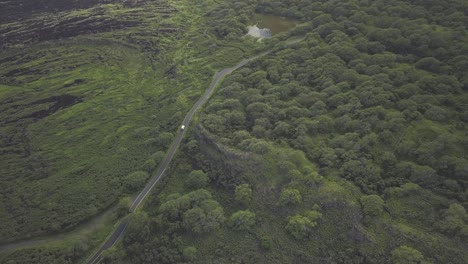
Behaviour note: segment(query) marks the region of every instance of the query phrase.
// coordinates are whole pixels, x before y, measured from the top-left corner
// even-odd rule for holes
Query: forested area
[[[227,23],[212,32],[220,39],[234,39],[244,34],[244,25],[252,13],[274,14],[299,21],[297,27],[266,42],[274,51],[236,71],[226,78],[201,115],[198,127],[191,135],[160,192],[152,197],[139,217],[132,215],[131,228],[119,248],[107,251],[105,263],[354,263],[467,263],[468,217],[467,213],[468,147],[467,125],[468,117],[468,64],[466,3],[462,1],[309,1],[305,0],[287,1],[271,0],[228,3],[209,14]],[[285,38],[306,36],[304,40],[290,46],[281,43]],[[245,7],[241,11],[234,6]]]
[[[209,105],[203,124],[209,131],[221,135],[247,151],[252,142],[261,140],[283,142],[303,151],[325,171],[339,170],[340,175],[355,181],[365,193],[382,193],[386,188],[400,184],[408,180],[461,202],[466,200],[462,186],[467,176],[465,123],[467,119],[466,98],[466,56],[460,51],[466,51],[466,34],[457,27],[453,28],[438,24],[431,25],[405,20],[400,13],[389,13],[387,19],[381,12],[373,25],[371,15],[365,24],[361,21],[364,15],[351,16],[346,20],[340,15],[334,20],[331,15],[317,11],[311,23],[312,32],[307,33],[307,39],[293,48],[281,50],[249,67],[243,68],[225,81],[219,97]],[[397,27],[378,27],[382,20],[394,21],[396,16],[401,19],[393,23]],[[250,137],[239,142],[238,138],[246,135]],[[342,27],[335,20],[344,20]]]

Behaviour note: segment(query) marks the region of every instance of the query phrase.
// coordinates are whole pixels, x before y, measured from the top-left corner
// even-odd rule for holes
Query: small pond
[[[249,35],[259,39],[268,38],[278,33],[287,31],[295,26],[295,22],[278,16],[258,14],[253,17],[253,21],[255,22],[255,26],[249,26],[248,29],[249,29],[248,34]]]
[[[288,31],[288,30],[296,26],[295,22],[278,16],[258,14],[253,17],[253,20],[259,28],[266,28],[270,29],[272,35],[282,32]]]

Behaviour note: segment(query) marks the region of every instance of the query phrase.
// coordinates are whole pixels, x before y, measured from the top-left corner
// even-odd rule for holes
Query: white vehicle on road
[[[185,125],[182,125],[181,128],[181,130],[184,130],[185,129]]]

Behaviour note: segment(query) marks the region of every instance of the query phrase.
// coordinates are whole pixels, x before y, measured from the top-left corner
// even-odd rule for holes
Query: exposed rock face
[[[264,28],[259,28],[255,25],[256,26],[249,26],[248,28],[249,30],[247,34],[254,37],[262,39],[265,38],[269,38],[271,37],[271,33],[270,29]]]
[[[216,138],[200,125],[198,125],[196,132],[196,139],[198,142],[198,152],[199,164],[204,170],[209,172],[209,176],[212,180],[212,181],[221,186],[233,189],[237,185],[243,182],[246,182],[246,179],[254,179],[263,173],[258,172],[266,171],[259,157],[250,153],[244,152],[233,149],[219,143],[217,143]]]

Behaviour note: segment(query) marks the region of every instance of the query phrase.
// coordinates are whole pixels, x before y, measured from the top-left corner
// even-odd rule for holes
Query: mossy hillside
[[[52,34],[47,37],[53,41],[27,46],[2,54],[2,82],[1,97],[4,102],[2,110],[8,125],[2,128],[2,135],[14,135],[2,149],[5,159],[3,170],[7,179],[2,204],[7,205],[1,214],[5,229],[2,229],[4,242],[69,230],[116,202],[123,194],[124,177],[138,170],[152,171],[158,164],[161,155],[168,147],[168,138],[176,130],[184,115],[208,85],[216,67],[239,59],[241,55],[223,51],[225,45],[208,46],[212,40],[201,26],[205,21],[196,15],[215,5],[214,1],[194,6],[181,1],[155,5],[149,1],[133,7],[112,4],[57,14],[42,14],[31,16],[28,23],[5,26],[5,31],[18,26],[25,32],[9,37],[10,44],[19,43],[31,30],[29,22],[37,20],[58,21],[56,33],[79,26],[83,29],[99,22],[83,19],[105,9],[105,20],[121,20],[127,27],[98,27],[94,30],[74,31],[74,38]],[[61,251],[52,252],[47,250],[17,251],[14,256],[29,255],[34,259],[57,256],[73,248],[73,243],[64,243]],[[103,236],[93,237],[85,236],[84,242],[90,250]],[[58,105],[63,95],[73,98],[73,104]],[[138,23],[130,25],[124,21],[138,19]],[[32,38],[31,43],[44,40]],[[249,47],[258,46],[253,41]],[[76,24],[70,21],[84,20]],[[13,256],[8,252],[6,260]]]
[[[56,42],[42,43],[2,54],[2,95],[4,120],[9,123],[2,127],[5,143],[2,149],[4,157],[3,162],[4,189],[8,190],[2,199],[5,226],[3,240],[69,229],[115,202],[121,195],[121,180],[128,174],[141,168],[153,152],[166,150],[168,144],[159,136],[164,132],[173,133],[190,107],[208,85],[213,72],[208,60],[202,57],[209,49],[198,45],[201,40],[196,22],[199,21],[181,1],[176,7],[153,5],[147,2],[144,7],[101,6],[105,9],[112,8],[107,14],[118,20],[124,14],[141,14],[145,18],[139,26],[94,33]],[[50,111],[57,102],[45,98],[71,96],[77,100],[72,104]],[[66,17],[89,16],[99,8],[71,11]],[[13,216],[29,211],[20,222]],[[46,15],[66,24],[60,15]],[[178,7],[178,17],[171,16]],[[28,193],[19,199],[21,193]],[[31,19],[40,19],[43,15]]]
[[[79,259],[84,260],[86,252],[98,246],[101,241],[114,229],[115,215],[115,208],[112,208],[97,216],[83,225],[69,233],[61,235],[40,238],[37,240],[23,241],[22,250],[15,250],[14,248],[10,250],[3,250],[0,254],[0,263],[7,263],[15,260],[17,263],[55,263],[78,262]]]
[[[65,222],[73,222],[88,215],[96,213],[98,208],[109,206],[114,199],[112,187],[119,190],[119,185],[109,186],[107,191],[100,193],[101,186],[113,178],[118,179],[143,163],[143,159],[162,147],[150,146],[139,149],[144,140],[140,138],[150,135],[135,135],[135,130],[143,126],[154,127],[156,120],[148,118],[157,113],[157,108],[148,104],[149,99],[155,101],[164,92],[147,79],[141,76],[152,72],[149,62],[137,52],[121,47],[113,47],[119,53],[109,52],[108,47],[99,48],[90,45],[74,47],[75,55],[72,48],[48,50],[49,54],[58,53],[67,54],[65,58],[59,58],[61,64],[54,65],[38,63],[30,66],[36,69],[44,68],[55,73],[47,78],[42,77],[27,84],[30,93],[26,99],[20,97],[23,90],[8,98],[22,110],[8,115],[7,120],[19,120],[8,124],[5,128],[25,130],[28,142],[17,142],[16,149],[30,148],[31,156],[21,159],[14,154],[3,160],[6,164],[3,176],[11,180],[3,184],[10,186],[27,182],[34,183],[25,185],[9,195],[11,200],[20,193],[28,193],[28,199],[40,209],[53,210],[48,214],[51,219],[63,217],[61,205],[71,203],[76,204],[67,210],[74,211]],[[62,111],[56,112],[44,119],[24,118],[40,109],[48,109],[49,104],[27,107],[31,101],[61,94],[73,95],[80,98],[81,102]],[[5,201],[5,204],[16,210],[31,205]],[[66,65],[84,65],[72,71],[60,70]],[[103,64],[88,59],[94,56],[100,56],[107,59]],[[82,80],[80,84],[72,85],[64,88],[70,80]],[[28,164],[31,168],[23,172],[22,177],[17,176],[18,168],[28,168]],[[133,65],[130,71],[123,67],[123,61]],[[172,104],[166,111],[175,111]],[[15,149],[3,148],[6,153]],[[31,217],[28,221],[39,221]],[[106,63],[114,64],[109,68]],[[30,226],[37,231],[37,226]],[[91,209],[89,213],[83,212]]]

